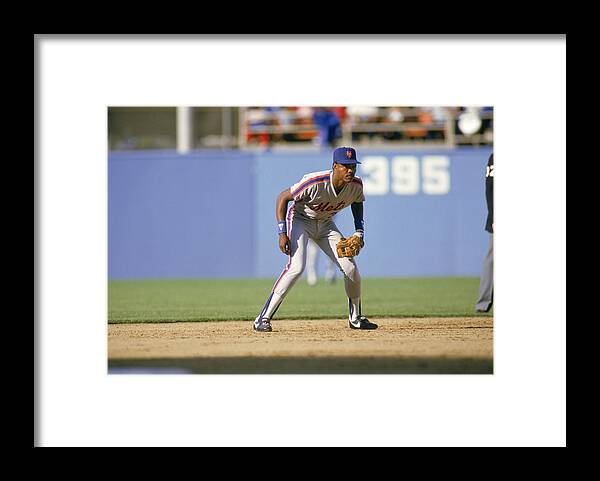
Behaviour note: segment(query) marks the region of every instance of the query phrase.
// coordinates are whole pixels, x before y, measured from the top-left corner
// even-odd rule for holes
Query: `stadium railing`
[[[430,147],[436,146],[450,148],[466,145],[476,146],[493,145],[493,113],[485,110],[479,113],[482,124],[480,131],[468,135],[461,132],[457,124],[459,113],[448,109],[443,120],[434,120],[427,123],[403,120],[395,122],[378,115],[371,121],[357,121],[350,115],[341,120],[342,137],[338,140],[337,144],[364,146],[411,146],[422,145]],[[262,110],[258,118],[249,111],[257,109],[240,108],[239,123],[239,147],[249,149],[268,146],[272,147],[313,146],[318,142],[319,130],[310,117],[286,111],[284,124],[277,112]],[[417,116],[417,108],[404,108],[406,120]]]

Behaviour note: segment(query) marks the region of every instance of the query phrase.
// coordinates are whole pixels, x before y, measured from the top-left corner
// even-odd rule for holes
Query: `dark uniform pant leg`
[[[488,251],[484,260],[483,269],[480,279],[480,284],[479,293],[475,309],[478,311],[483,311],[487,312],[491,308],[493,301],[493,234],[490,234],[490,237]]]

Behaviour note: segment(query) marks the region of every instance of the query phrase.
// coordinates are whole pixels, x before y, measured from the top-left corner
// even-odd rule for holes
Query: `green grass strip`
[[[259,313],[272,289],[275,279],[201,279],[197,280],[160,280],[110,281],[108,285],[108,323],[209,321],[226,320],[252,320]],[[476,277],[438,277],[434,278],[362,278],[362,312],[368,317],[451,317],[476,316],[474,309],[480,280]],[[333,285],[320,280],[316,286],[308,286],[302,277],[292,289],[276,314],[275,319],[306,319],[345,318],[347,314],[347,301],[342,280],[338,279]]]

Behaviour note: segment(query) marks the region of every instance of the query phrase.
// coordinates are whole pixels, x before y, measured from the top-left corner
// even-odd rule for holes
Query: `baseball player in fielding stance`
[[[348,147],[341,147],[334,150],[332,170],[311,173],[306,175],[298,182],[278,195],[276,203],[276,217],[278,225],[279,247],[282,252],[288,255],[288,261],[283,271],[277,280],[262,310],[254,321],[253,330],[260,332],[272,332],[271,320],[289,291],[301,276],[306,264],[307,244],[310,237],[337,266],[343,274],[349,312],[348,322],[351,329],[377,329],[377,325],[369,321],[361,312],[361,279],[354,257],[338,256],[339,247],[335,249],[343,237],[331,217],[346,207],[351,206],[355,227],[355,233],[351,239],[358,241],[361,248],[364,244],[363,203],[365,199],[361,179],[355,175],[358,162],[355,149]],[[293,202],[288,211],[289,201]]]

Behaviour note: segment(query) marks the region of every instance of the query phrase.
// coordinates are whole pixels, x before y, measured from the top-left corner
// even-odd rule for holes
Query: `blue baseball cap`
[[[361,164],[357,160],[356,153],[355,149],[350,147],[339,147],[334,150],[333,155],[333,162],[341,164]]]

